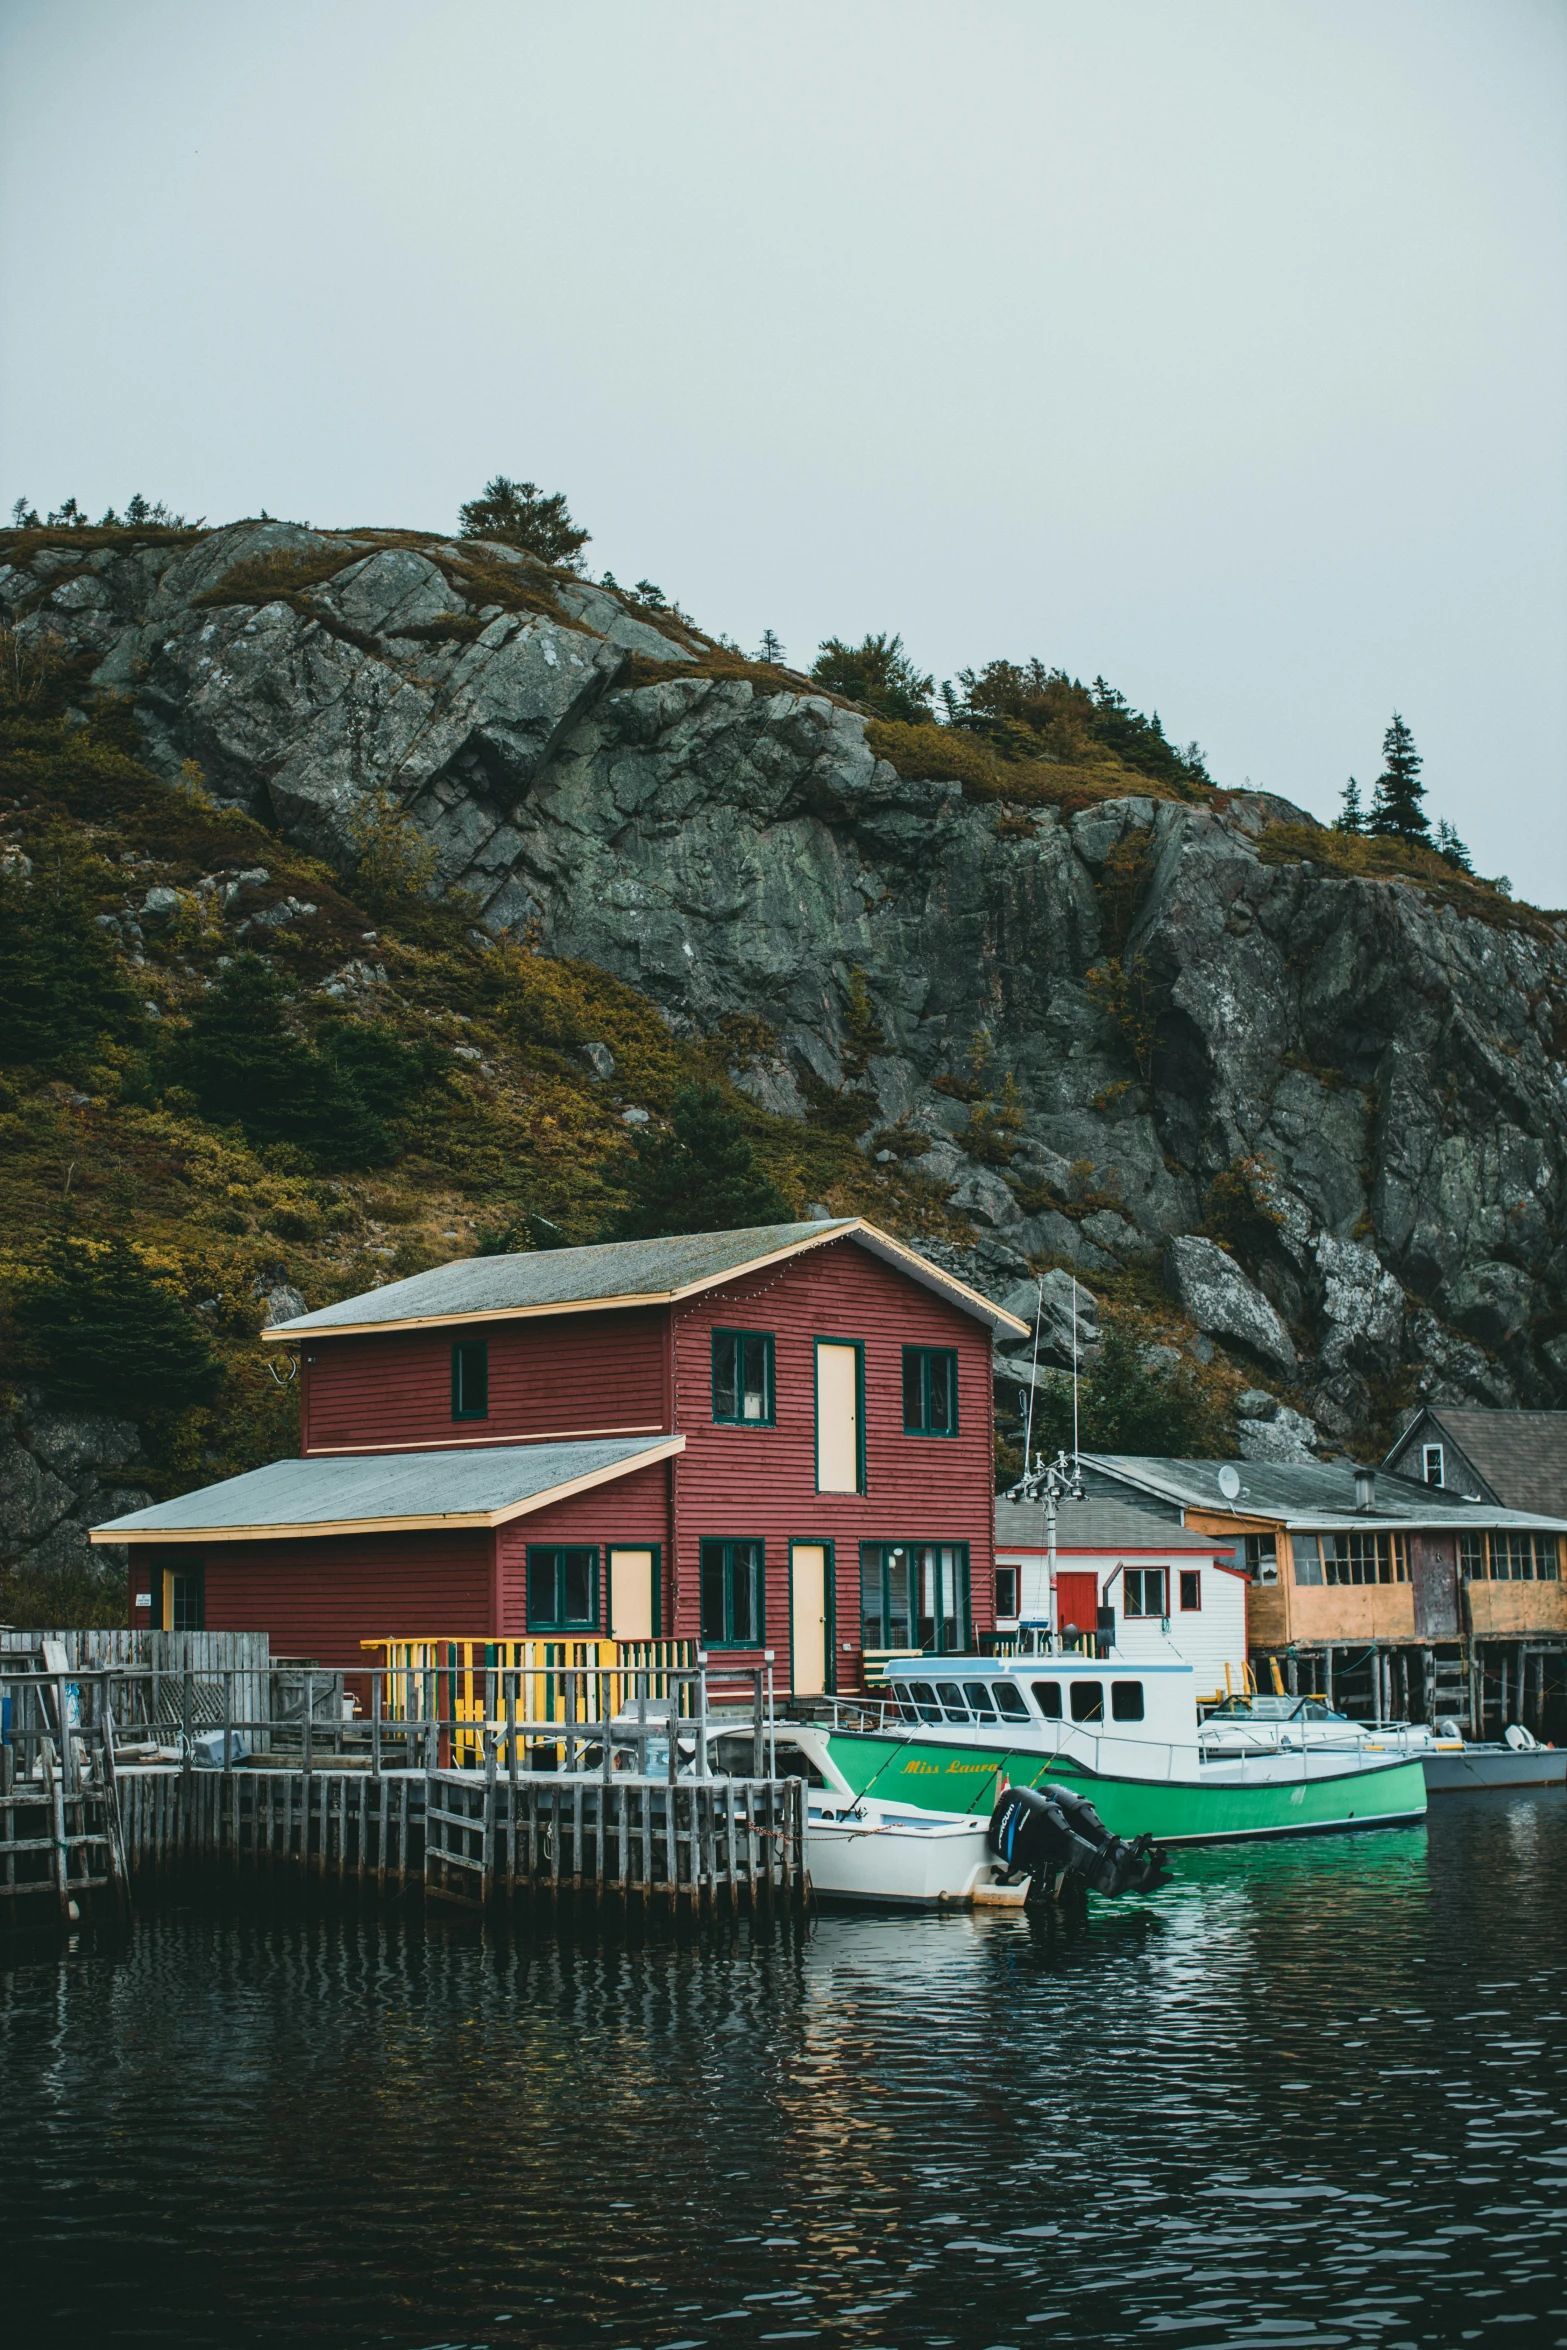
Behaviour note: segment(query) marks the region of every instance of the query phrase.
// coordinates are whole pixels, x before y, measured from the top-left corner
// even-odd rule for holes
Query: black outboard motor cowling
[[[1150,1892],[1162,1882],[1167,1870],[1167,1854],[1145,1834],[1130,1842],[1109,1833],[1091,1803],[1061,1786],[1049,1784],[1037,1789],[1011,1787],[1001,1796],[991,1817],[987,1839],[991,1850],[1011,1874],[1027,1874],[1038,1888],[1049,1890],[1058,1880],[1074,1876],[1086,1889],[1113,1897],[1129,1891]]]

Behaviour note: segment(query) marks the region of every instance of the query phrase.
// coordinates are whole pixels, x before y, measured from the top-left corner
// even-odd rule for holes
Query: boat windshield
[[[1208,1720],[1239,1719],[1260,1722],[1277,1722],[1295,1720],[1318,1722],[1346,1722],[1348,1718],[1329,1707],[1323,1698],[1315,1696],[1300,1697],[1256,1694],[1249,1696],[1232,1695],[1209,1711]]]

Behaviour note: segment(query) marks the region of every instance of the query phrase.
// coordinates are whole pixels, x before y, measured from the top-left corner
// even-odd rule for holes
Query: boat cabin
[[[993,1737],[1003,1730],[1073,1729],[1122,1739],[1192,1746],[1198,1729],[1193,1666],[1183,1661],[1071,1654],[955,1660],[949,1669],[890,1668],[887,1689],[901,1721],[971,1729]]]

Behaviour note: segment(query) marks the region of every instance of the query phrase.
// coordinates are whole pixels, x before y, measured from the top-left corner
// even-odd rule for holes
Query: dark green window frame
[[[480,1339],[453,1342],[451,1349],[451,1416],[454,1421],[484,1419],[488,1417],[488,1380],[487,1341]]]
[[[526,1556],[528,1629],[532,1632],[576,1631],[597,1632],[600,1618],[600,1553],[597,1545],[528,1545]]]
[[[700,1547],[700,1617],[703,1648],[760,1648],[765,1638],[765,1544],[760,1538],[703,1538]]]
[[[919,1648],[929,1654],[971,1655],[974,1651],[969,1546],[965,1543],[892,1542],[878,1541],[860,1544],[862,1648],[900,1650]],[[928,1589],[936,1604],[929,1618],[921,1610]],[[949,1644],[945,1631],[950,1623],[953,1635]]]
[[[947,1438],[958,1436],[958,1358],[956,1349],[906,1346],[902,1350],[904,1433]]]
[[[715,1425],[769,1428],[775,1425],[775,1346],[772,1332],[715,1327],[711,1341],[712,1415]],[[763,1410],[758,1414],[745,1411],[748,1393],[759,1392]],[[751,1385],[756,1369],[760,1370],[760,1388]]]

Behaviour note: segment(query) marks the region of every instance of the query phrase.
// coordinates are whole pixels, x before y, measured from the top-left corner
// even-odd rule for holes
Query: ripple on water
[[[746,1934],[690,1948],[554,1941],[487,1947],[463,1932],[341,1920],[273,1924],[175,1910],[146,1920],[120,1958],[86,1956],[0,1975],[0,2081],[8,2119],[6,2309],[71,2337],[117,2345],[492,2350],[509,2339],[543,2350],[699,2350],[710,2342],[829,2340],[861,2350],[1160,2341],[1283,2350],[1454,2343],[1518,2320],[1539,2343],[1567,2342],[1558,2242],[1567,2082],[1567,1921],[1560,1798],[1445,1804],[1423,1831],[1181,1856],[1178,1879],[1149,1903],[1098,1909],[1085,1929],[1046,1919],[829,1917],[810,1938]]]

